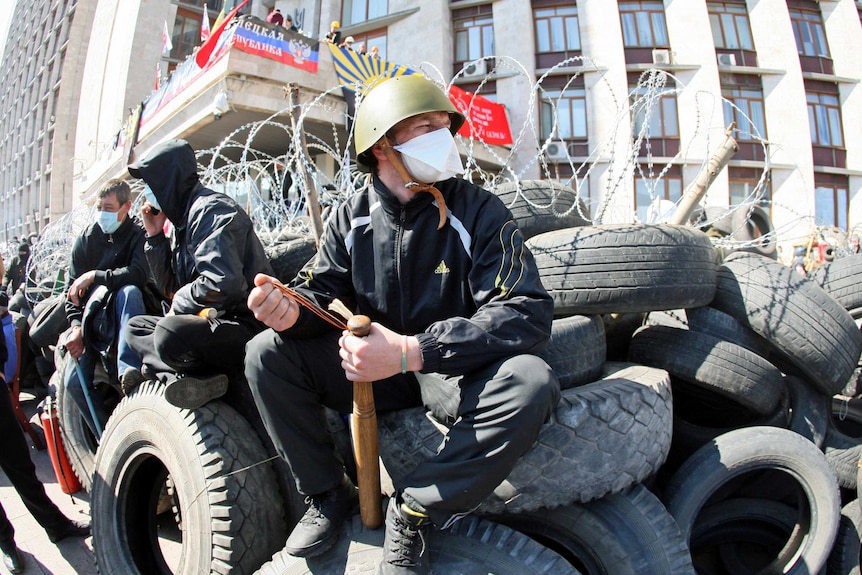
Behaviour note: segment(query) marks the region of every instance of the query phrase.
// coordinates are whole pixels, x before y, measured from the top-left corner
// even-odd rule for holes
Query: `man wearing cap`
[[[351,412],[353,381],[372,381],[377,413],[422,405],[450,429],[437,455],[422,463],[397,486],[386,513],[383,558],[379,571],[382,575],[429,573],[427,538],[431,525],[441,529],[475,509],[508,475],[517,461],[533,444],[559,398],[559,385],[549,366],[535,354],[548,343],[554,307],[509,210],[495,195],[456,176],[464,171],[453,135],[465,120],[437,85],[416,73],[386,80],[368,91],[356,114],[355,139],[358,165],[372,174],[365,189],[349,198],[329,220],[316,260],[308,263],[291,285],[324,308],[337,297],[352,311],[372,318],[371,332],[363,339],[330,327],[275,288],[271,277],[259,275],[248,302],[254,314],[271,328],[248,343],[246,374],[269,435],[293,472],[299,492],[307,496],[309,508],[287,539],[285,552],[306,558],[323,553],[336,542],[339,530],[356,505],[356,491],[335,451],[322,408],[329,407],[342,414]]]
[[[79,365],[80,371],[69,364],[65,370],[65,386],[96,437],[107,421],[108,413],[92,382],[99,353],[116,349],[116,363],[108,367],[112,379],[120,381],[127,392],[141,381],[135,377],[141,366],[141,357],[128,345],[123,330],[131,318],[145,313],[143,293],[148,277],[148,266],[143,252],[144,232],[140,224],[130,217],[131,203],[131,189],[125,181],[113,178],[100,187],[96,200],[96,221],[92,223],[76,238],[72,251],[69,273],[70,284],[65,303],[66,316],[70,326],[63,338],[66,349]],[[85,308],[104,307],[100,312],[110,316],[110,333],[97,333],[84,324]],[[90,409],[82,388],[84,384],[97,400],[92,402],[94,414]],[[81,372],[86,381],[79,380]]]
[[[271,273],[271,268],[248,215],[232,198],[204,186],[199,180],[195,152],[185,140],[171,140],[159,144],[142,159],[128,167],[129,174],[146,182],[146,201],[141,211],[147,236],[144,250],[155,284],[172,303],[166,317],[144,315],[131,319],[126,331],[127,340],[143,359],[145,376],[156,377],[166,382],[165,398],[179,408],[194,409],[224,394],[228,388],[229,374],[242,372],[245,343],[263,328],[247,308],[246,301],[257,272]],[[163,231],[168,219],[174,231],[169,239]]]

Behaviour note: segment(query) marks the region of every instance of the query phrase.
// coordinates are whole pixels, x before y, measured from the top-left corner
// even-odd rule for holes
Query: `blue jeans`
[[[141,369],[141,358],[127,343],[125,335],[125,326],[132,317],[145,314],[142,292],[137,286],[125,285],[114,293],[113,299],[115,316],[117,320],[117,331],[115,338],[117,354],[116,373],[109,373],[110,379],[115,380],[129,367]],[[86,383],[100,429],[103,430],[109,414],[104,404],[104,399],[93,385],[96,364],[100,354],[85,342],[85,350],[77,361]],[[65,388],[77,405],[82,416],[92,432],[96,435],[96,427],[84,393],[77,368],[71,360],[65,371]],[[111,371],[110,366],[106,365],[106,370]]]

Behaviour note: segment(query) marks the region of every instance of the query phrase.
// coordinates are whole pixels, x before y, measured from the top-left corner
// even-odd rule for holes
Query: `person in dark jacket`
[[[246,341],[263,329],[245,304],[257,272],[271,273],[271,268],[248,215],[231,197],[204,187],[199,180],[195,152],[185,140],[171,140],[158,145],[145,157],[128,168],[130,175],[145,180],[147,201],[141,210],[146,233],[145,253],[155,284],[171,302],[166,317],[140,316],[132,320],[127,329],[127,339],[143,358],[145,376],[155,376],[166,381],[165,398],[176,407],[194,409],[226,393],[230,374],[242,372]],[[174,227],[170,241],[163,231],[167,219]]]
[[[116,347],[116,373],[110,373],[111,379],[125,380],[142,366],[140,355],[129,346],[124,334],[125,327],[131,318],[145,313],[143,293],[148,277],[147,263],[143,253],[144,230],[129,214],[131,207],[131,189],[124,180],[112,179],[105,183],[97,193],[97,221],[86,228],[76,240],[73,247],[69,271],[70,287],[67,294],[65,308],[70,327],[64,335],[64,344],[68,352],[77,362],[86,381],[80,381],[79,370],[70,365],[65,372],[65,385],[87,423],[96,435],[103,429],[109,415],[93,384],[93,378],[99,354]],[[85,305],[96,305],[94,298],[99,298],[105,307],[104,313],[111,314],[113,327],[110,334],[88,333],[82,326]],[[95,399],[92,414],[84,394],[83,385],[87,386],[90,396]],[[105,286],[106,290],[96,290],[95,286]]]
[[[7,294],[11,297],[15,294],[19,287],[25,282],[26,276],[26,269],[30,254],[31,247],[29,242],[25,241],[20,243],[17,255],[13,257],[6,269],[3,282],[4,287],[6,287]]]
[[[48,496],[43,485],[37,476],[35,466],[30,457],[29,448],[18,424],[9,393],[4,389],[0,396],[0,435],[3,439],[0,443],[0,468],[14,487],[29,512],[46,531],[51,542],[57,542],[68,537],[87,537],[90,532],[89,522],[69,519]],[[0,502],[0,553],[4,567],[11,573],[15,574],[24,572],[26,566],[14,539],[15,530]],[[9,354],[5,338],[0,337],[0,367],[6,363]],[[8,298],[6,292],[0,292],[0,307],[5,309],[8,304]],[[5,388],[7,382],[0,368],[0,384]]]
[[[356,506],[356,491],[336,453],[324,414],[324,405],[342,414],[351,412],[352,381],[372,381],[377,413],[423,405],[450,428],[441,450],[403,479],[386,512],[383,574],[429,572],[425,540],[431,525],[443,528],[476,508],[508,475],[520,457],[532,446],[560,397],[559,385],[550,367],[536,355],[548,342],[553,316],[553,302],[540,281],[535,263],[508,209],[494,194],[454,176],[463,171],[453,135],[465,120],[439,88],[419,74],[388,79],[369,91],[356,114],[355,137],[358,164],[373,173],[370,185],[341,205],[328,223],[316,261],[309,262],[291,286],[324,308],[337,297],[353,312],[369,316],[373,327],[364,339],[333,328],[275,288],[274,278],[259,275],[248,306],[270,328],[253,339],[247,347],[246,372],[258,410],[278,452],[286,458],[300,493],[306,495],[310,507],[289,536],[284,549],[291,555],[310,557],[326,552],[336,541],[341,525]]]

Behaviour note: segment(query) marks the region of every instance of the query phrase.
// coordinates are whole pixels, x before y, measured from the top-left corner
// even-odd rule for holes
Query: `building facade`
[[[242,12],[262,19],[275,6],[312,38],[322,38],[335,20],[343,33],[392,62],[441,72],[442,78],[504,105],[517,142],[508,156],[519,178],[557,178],[578,187],[599,222],[644,220],[656,199],[676,201],[698,175],[732,123],[739,150],[709,188],[705,203],[721,207],[757,202],[767,209],[783,242],[798,243],[818,225],[851,231],[862,224],[862,93],[856,88],[862,78],[862,2],[855,0],[576,0],[453,0],[416,3],[411,0],[251,0]],[[7,42],[0,119],[4,137],[0,145],[0,201],[3,239],[36,231],[88,196],[103,180],[123,173],[130,154],[143,153],[157,141],[171,137],[186,137],[197,147],[210,147],[245,123],[257,121],[285,108],[285,85],[298,85],[300,101],[308,101],[338,85],[327,50],[321,48],[318,72],[311,73],[234,50],[190,84],[141,128],[132,151],[117,145],[118,132],[137,106],[151,97],[158,65],[162,82],[198,48],[204,14],[214,25],[217,14],[238,4],[228,0],[110,0],[38,0],[36,9],[19,1]],[[216,98],[229,101],[226,115],[212,113]],[[286,144],[276,137],[260,142],[275,149]],[[170,31],[171,48],[165,51],[162,30]],[[330,109],[342,114],[337,93]],[[492,157],[483,167],[497,170]]]

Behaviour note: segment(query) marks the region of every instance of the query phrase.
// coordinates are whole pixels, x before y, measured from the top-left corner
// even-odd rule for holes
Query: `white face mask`
[[[144,197],[147,202],[151,205],[158,210],[161,210],[161,207],[158,202],[153,191],[149,186],[150,185],[145,185],[143,192]]]
[[[118,219],[119,213],[115,212],[97,211],[97,222],[105,234],[113,234],[119,227],[122,222]]]
[[[414,138],[402,144],[393,147],[402,154],[402,160],[409,173],[421,183],[432,184],[436,182],[448,179],[458,174],[462,174],[464,170],[454,138],[448,128],[443,128]]]

